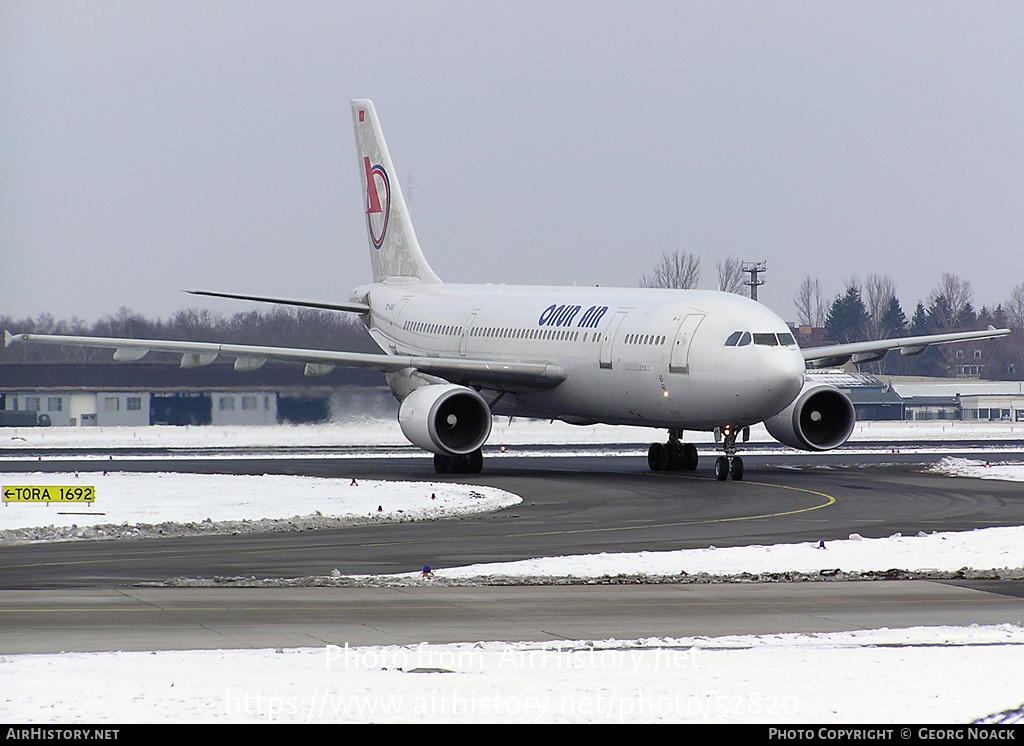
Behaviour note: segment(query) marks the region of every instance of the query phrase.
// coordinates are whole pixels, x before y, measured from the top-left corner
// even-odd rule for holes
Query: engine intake
[[[490,408],[484,399],[473,389],[453,384],[434,384],[418,388],[409,393],[401,404],[398,417],[400,426],[405,435],[414,445],[436,454],[449,455],[469,454],[481,447],[490,435],[492,419]]]
[[[788,446],[805,450],[820,451],[833,449],[843,444],[852,434],[856,420],[854,408],[849,398],[837,388],[826,384],[805,382],[800,394],[788,407],[765,422],[768,432],[778,441]]]

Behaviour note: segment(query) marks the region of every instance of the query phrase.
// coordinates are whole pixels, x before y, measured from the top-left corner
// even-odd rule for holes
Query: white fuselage
[[[549,390],[504,395],[493,404],[494,413],[558,419],[579,423],[597,422],[707,431],[723,425],[744,426],[765,420],[788,406],[799,393],[804,380],[805,362],[785,323],[765,307],[749,299],[721,292],[612,288],[396,283],[384,282],[355,288],[351,297],[370,304],[371,312],[364,317],[373,339],[390,354],[556,365],[565,370],[566,380]]]

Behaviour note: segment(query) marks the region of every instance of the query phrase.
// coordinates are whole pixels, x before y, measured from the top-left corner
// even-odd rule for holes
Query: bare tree
[[[829,305],[823,294],[819,280],[808,275],[802,281],[796,298],[794,302],[798,312],[798,319],[800,324],[815,327],[820,327],[824,326],[828,313]]]
[[[884,317],[889,309],[892,298],[896,297],[895,284],[889,276],[872,273],[867,276],[864,286],[864,301],[868,313],[867,332],[870,339],[877,339],[883,337]]]
[[[647,288],[661,288],[690,289],[695,288],[701,281],[700,258],[696,255],[676,250],[670,255],[665,253],[655,266],[651,275],[643,275],[640,280],[640,287]]]
[[[973,292],[970,281],[964,279],[954,274],[948,272],[943,274],[941,280],[929,296],[928,304],[932,322],[935,328],[945,329],[954,328],[960,314],[973,300]]]
[[[749,296],[746,286],[743,270],[743,263],[741,259],[734,257],[728,257],[723,260],[715,263],[718,274],[718,287],[720,291]]]
[[[1024,283],[1021,283],[1013,289],[1010,300],[1006,301],[1005,308],[1008,319],[1009,326],[1015,329],[1024,329]]]

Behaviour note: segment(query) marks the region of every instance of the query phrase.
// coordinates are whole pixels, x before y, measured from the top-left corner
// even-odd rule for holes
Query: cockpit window
[[[734,331],[728,338],[725,343],[725,346],[738,346],[740,347],[749,345],[751,342],[751,333],[744,331]]]
[[[795,346],[796,342],[792,334],[790,333],[778,333],[779,344],[786,346]]]
[[[754,345],[774,346],[778,346],[778,341],[774,333],[753,333]]]

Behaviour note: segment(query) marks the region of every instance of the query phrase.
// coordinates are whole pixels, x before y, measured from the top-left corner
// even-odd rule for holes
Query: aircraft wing
[[[990,327],[986,330],[888,339],[824,346],[800,350],[806,362],[816,364],[820,367],[843,365],[847,362],[864,363],[880,360],[891,350],[898,349],[906,356],[921,354],[932,344],[944,344],[953,342],[1000,337],[1011,333],[1011,329],[997,329]]]
[[[323,375],[338,367],[366,368],[389,372],[410,368],[443,378],[453,383],[485,386],[513,392],[542,390],[552,388],[565,380],[566,374],[560,366],[538,363],[506,363],[457,358],[424,357],[261,346],[162,340],[111,338],[63,335],[15,334],[5,331],[5,347],[18,342],[114,349],[113,359],[119,361],[139,360],[151,350],[181,354],[181,368],[199,367],[211,363],[219,356],[233,357],[235,369],[241,371],[255,370],[268,360],[306,363],[306,375]]]

